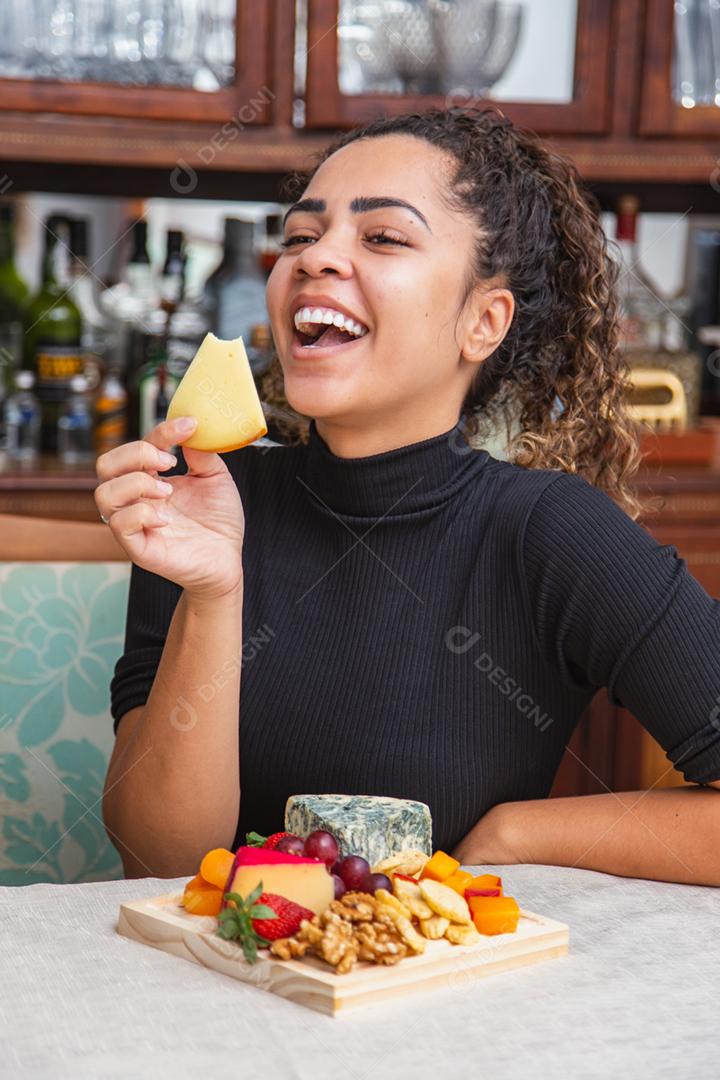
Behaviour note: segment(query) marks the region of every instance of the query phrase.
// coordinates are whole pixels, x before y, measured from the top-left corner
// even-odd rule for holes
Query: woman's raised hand
[[[96,505],[118,541],[137,565],[172,581],[196,598],[211,599],[235,591],[242,581],[242,549],[244,533],[244,513],[238,489],[225,463],[218,454],[185,448],[183,452],[188,468],[187,474],[160,479],[157,474],[175,464],[176,458],[166,451],[190,437],[196,425],[194,418],[186,427],[182,426],[187,417],[159,423],[144,439],[124,444],[101,455],[95,463],[99,482],[95,490]]]

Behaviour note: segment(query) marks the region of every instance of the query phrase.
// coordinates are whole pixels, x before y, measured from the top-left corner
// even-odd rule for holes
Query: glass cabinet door
[[[379,115],[435,105],[498,103],[509,116],[538,130],[570,132],[602,132],[606,130],[611,0],[300,0],[298,22],[301,27],[307,3],[307,39],[298,39],[297,69],[305,68],[306,123],[309,127],[350,125]]]
[[[97,115],[209,120],[227,118],[265,83],[269,22],[268,4],[244,0],[11,0],[0,0],[0,108],[82,113]],[[263,122],[263,108],[250,121]]]
[[[696,135],[720,133],[720,0],[648,0],[640,127],[641,135]]]

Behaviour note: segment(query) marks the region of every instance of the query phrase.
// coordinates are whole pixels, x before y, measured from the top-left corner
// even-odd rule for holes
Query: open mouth
[[[330,309],[317,309],[301,308],[294,315],[294,343],[303,350],[335,348],[341,348],[357,341],[368,334],[368,328],[350,317]]]
[[[316,347],[341,346],[358,340],[358,336],[342,329],[331,325],[326,327],[317,327],[317,334],[305,333],[295,329],[295,339],[301,347],[312,348]]]

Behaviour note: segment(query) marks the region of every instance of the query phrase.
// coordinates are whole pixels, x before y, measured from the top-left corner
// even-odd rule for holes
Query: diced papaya
[[[495,897],[476,896],[468,898],[468,903],[473,921],[476,928],[481,934],[492,935],[503,933],[511,933],[516,931],[520,913],[518,905],[514,898],[505,896]]]
[[[200,875],[197,875],[186,884],[183,896],[183,906],[190,913],[196,915],[218,915],[221,909],[223,893],[222,889],[210,884]]]
[[[436,881],[443,882],[460,868],[460,862],[442,851],[438,850],[432,856],[424,866],[420,876],[421,878],[428,878]]]
[[[461,896],[465,896],[465,890],[473,880],[473,876],[467,871],[459,869],[446,878],[443,883],[458,892]]]
[[[502,888],[502,878],[489,872],[473,877],[472,881],[466,888],[493,888],[498,887]]]
[[[478,896],[487,896],[494,897],[503,896],[503,891],[499,886],[494,888],[468,888],[464,893],[465,899],[469,901],[470,898]]]
[[[200,876],[208,883],[224,890],[234,862],[234,854],[226,849],[217,848],[210,851],[203,857],[200,868]]]

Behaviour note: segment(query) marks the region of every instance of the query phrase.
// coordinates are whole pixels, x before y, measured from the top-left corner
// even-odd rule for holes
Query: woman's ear
[[[514,299],[512,293],[504,288],[482,289],[478,288],[470,301],[469,314],[461,343],[462,358],[470,362],[480,362],[493,353],[506,336],[514,315]]]

